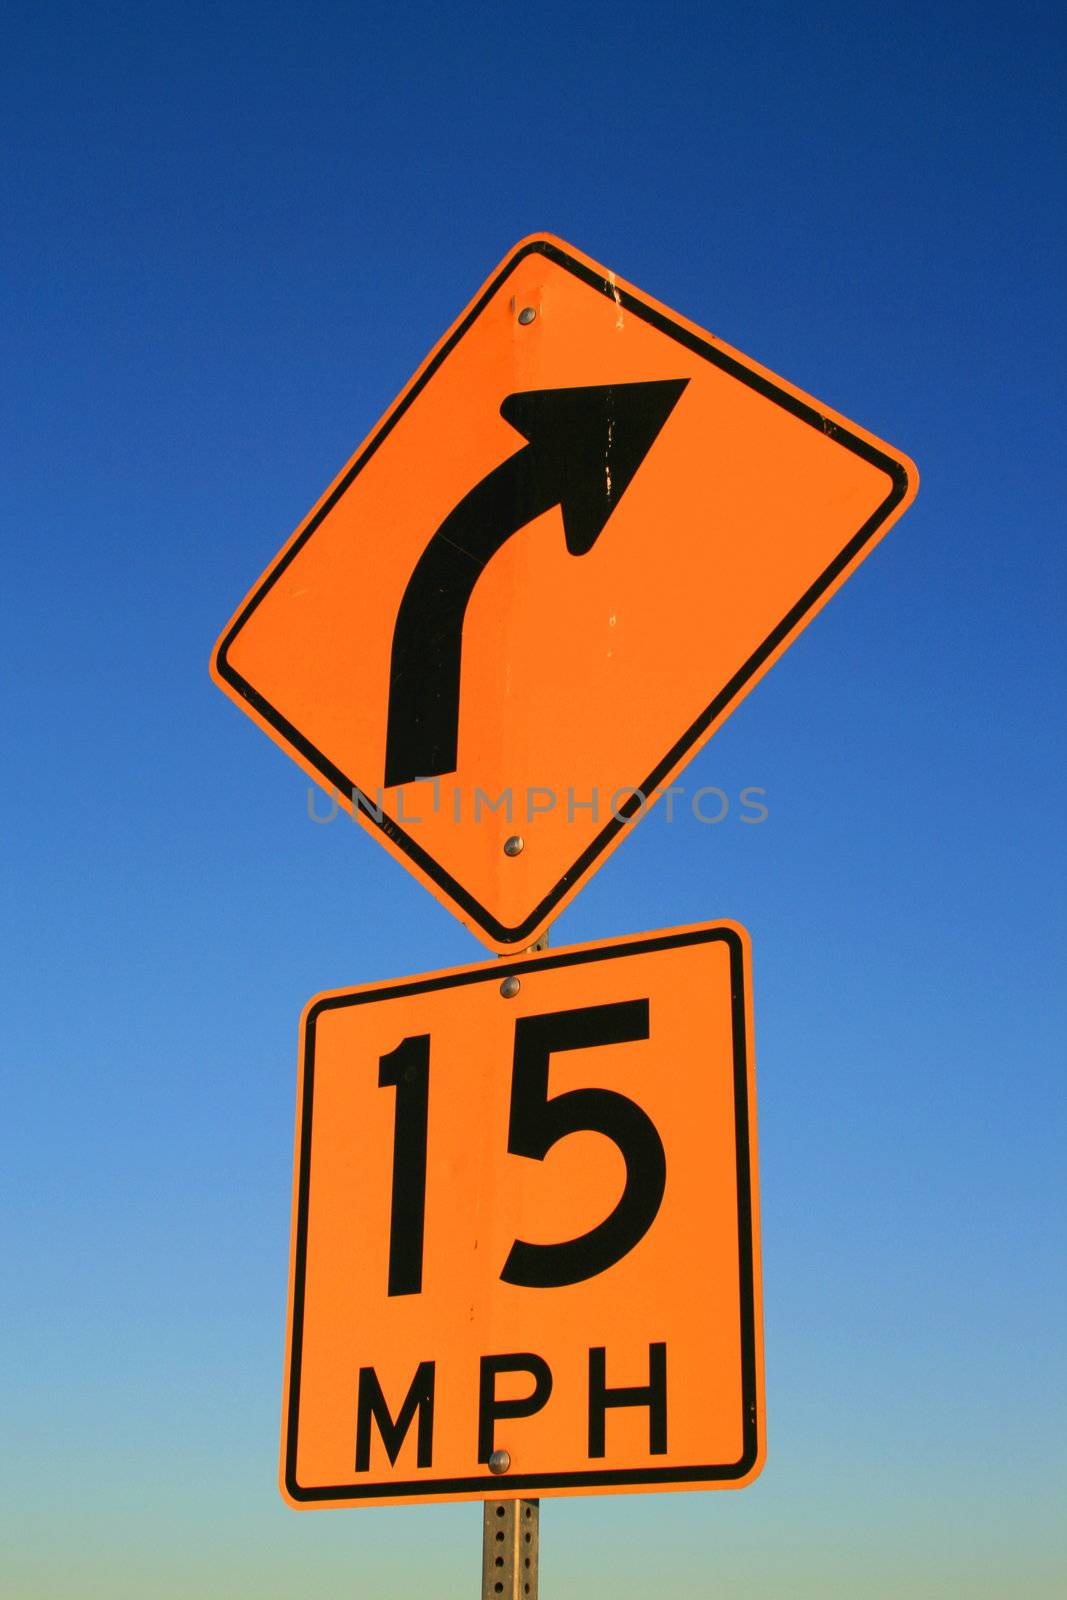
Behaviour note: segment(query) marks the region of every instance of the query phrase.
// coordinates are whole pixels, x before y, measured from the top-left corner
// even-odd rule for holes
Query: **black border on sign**
[[[391,983],[375,989],[323,997],[309,1008],[305,1024],[301,1121],[297,1133],[298,1167],[288,1403],[285,1425],[284,1486],[291,1499],[302,1504],[347,1501],[370,1502],[406,1497],[464,1494],[487,1498],[510,1497],[517,1490],[528,1496],[553,1488],[594,1489],[601,1487],[727,1483],[746,1477],[759,1458],[753,1208],[745,958],[741,936],[731,927],[713,926],[629,938],[607,947],[571,949],[520,961],[507,959],[450,974]],[[296,1479],[307,1247],[314,1084],[315,1024],[321,1012],[484,982],[498,983],[507,976],[713,942],[724,942],[729,950],[734,1061],[734,1094],[742,1395],[742,1455],[736,1462],[677,1467],[593,1470],[500,1476],[490,1475],[301,1487]]]
[[[641,808],[640,795],[650,796],[714,721],[736,699],[751,678],[873,536],[908,490],[907,472],[898,461],[772,381],[603,276],[547,240],[535,238],[513,254],[391,412],[298,537],[265,576],[220,642],[215,658],[218,674],[344,797],[351,797],[354,810],[385,835],[492,939],[504,944],[519,944],[539,925]],[[550,891],[521,923],[506,927],[391,818],[380,814],[359,783],[344,773],[228,662],[228,651],[240,630],[517,265],[532,253],[541,254],[625,309],[886,473],[892,485],[886,498],[776,627],[621,806]]]

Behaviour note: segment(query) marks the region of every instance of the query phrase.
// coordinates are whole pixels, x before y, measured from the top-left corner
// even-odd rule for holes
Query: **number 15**
[[[647,1114],[629,1098],[613,1090],[585,1087],[550,1097],[548,1090],[550,1058],[556,1052],[644,1040],[649,1037],[649,1002],[643,999],[584,1007],[521,1018],[516,1021],[507,1152],[541,1162],[554,1145],[572,1132],[598,1131],[616,1143],[627,1168],[623,1193],[611,1213],[585,1234],[546,1246],[515,1239],[500,1273],[502,1281],[525,1287],[553,1288],[585,1281],[615,1265],[643,1238],[658,1214],[666,1183],[666,1161],[661,1138]],[[379,1060],[379,1086],[396,1088],[388,1286],[389,1296],[422,1292],[430,1057],[430,1035],[409,1036]]]

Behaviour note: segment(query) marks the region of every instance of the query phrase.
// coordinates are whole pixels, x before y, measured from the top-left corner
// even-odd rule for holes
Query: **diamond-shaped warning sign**
[[[908,459],[559,241],[542,235],[520,243],[454,325],[245,600],[216,649],[214,679],[480,937],[497,951],[530,944],[914,498],[918,477]]]

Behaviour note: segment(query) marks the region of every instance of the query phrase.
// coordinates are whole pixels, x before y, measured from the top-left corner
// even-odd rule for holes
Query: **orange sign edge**
[[[751,941],[747,928],[733,919],[719,920],[554,948],[509,959],[467,964],[398,979],[343,987],[321,992],[306,1002],[300,1017],[284,1375],[281,1412],[278,1486],[282,1499],[295,1511],[349,1509],[362,1505],[381,1508],[440,1503],[468,1503],[477,1499],[514,1500],[530,1494],[522,1485],[486,1474],[484,1491],[436,1492],[429,1486],[424,1494],[377,1495],[363,1499],[312,1497],[296,1483],[291,1448],[295,1407],[292,1392],[294,1312],[296,1302],[302,1162],[306,1159],[311,1127],[304,1124],[304,1089],[308,1030],[323,1005],[352,996],[385,997],[478,973],[497,978],[522,974],[565,958],[644,951],[723,937],[730,945],[733,973],[740,973],[742,1035],[744,1046],[748,1220],[749,1240],[752,1383],[749,1433],[754,1433],[754,1446],[742,1456],[737,1476],[702,1480],[541,1489],[555,1499],[581,1495],[736,1490],[749,1486],[761,1473],[766,1463],[766,1439],[762,1276]]]
[[[209,669],[213,682],[373,836],[491,951],[506,954],[534,943],[620,843],[630,829],[700,751],[729,716],[909,507],[918,492],[919,474],[912,458],[624,279],[558,237],[546,232],[528,235],[513,247],[435,344],[392,403],[244,597],[221,634],[210,658]],[[364,457],[376,444],[466,325],[522,258],[537,251],[565,266],[573,263],[627,310],[641,307],[712,348],[725,365],[734,365],[799,403],[826,432],[858,441],[877,456],[892,485],[885,500],[820,578],[792,610],[652,773],[636,786],[632,801],[622,805],[539,905],[514,928],[503,925],[446,872],[389,816],[379,821],[374,807],[365,810],[353,800],[353,785],[324,758],[292,727],[283,732],[268,713],[272,709],[227,662],[227,650],[246,618],[293,552],[360,468]]]

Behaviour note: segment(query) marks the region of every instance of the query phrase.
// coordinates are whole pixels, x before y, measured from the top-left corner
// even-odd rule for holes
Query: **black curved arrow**
[[[537,516],[560,504],[568,551],[578,557],[591,549],[689,381],[682,379],[514,393],[502,401],[501,416],[529,442],[490,473],[461,500],[436,531],[413,570],[399,607],[393,635],[386,749],[385,787],[456,770],[462,633],[468,603],[479,576],[505,541]]]

